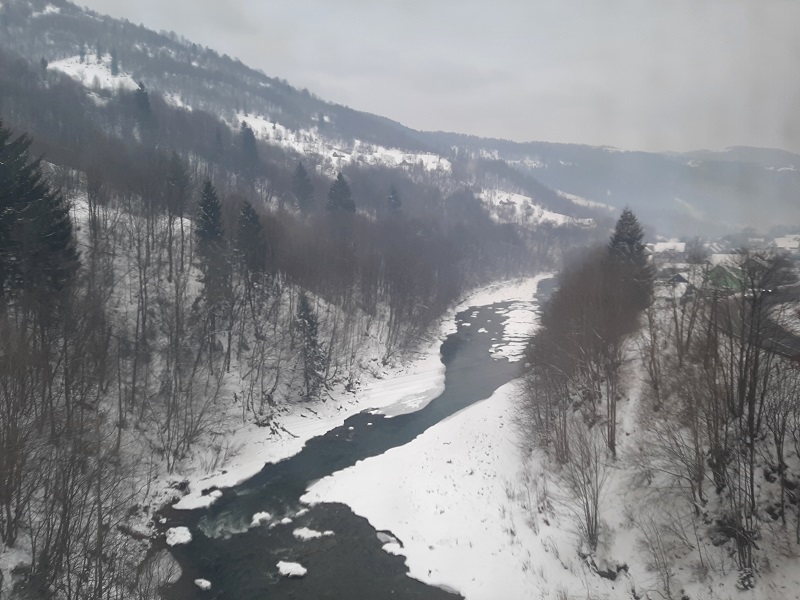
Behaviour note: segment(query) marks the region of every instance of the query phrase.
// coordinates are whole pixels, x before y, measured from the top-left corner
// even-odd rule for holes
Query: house
[[[707,286],[712,290],[729,294],[743,291],[745,283],[745,279],[743,271],[739,268],[729,264],[720,263],[713,266],[707,271],[706,276]]]
[[[783,252],[792,257],[800,257],[800,235],[796,234],[794,235],[789,235],[775,238],[772,245],[779,251]]]
[[[667,242],[659,242],[647,244],[647,250],[654,264],[659,265],[674,263],[683,263],[685,259],[686,244],[683,242],[669,241]]]

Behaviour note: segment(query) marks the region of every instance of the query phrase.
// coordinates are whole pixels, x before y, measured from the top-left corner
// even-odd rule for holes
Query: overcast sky
[[[216,0],[82,0],[89,8],[159,30],[171,30],[301,88],[305,87],[324,99],[391,118],[418,129],[445,130],[524,141],[535,140],[611,145],[626,149],[664,150],[719,149],[733,145],[777,147],[800,152],[800,0]]]

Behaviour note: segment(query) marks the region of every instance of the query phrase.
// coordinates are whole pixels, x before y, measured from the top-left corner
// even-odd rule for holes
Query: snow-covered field
[[[120,88],[130,90],[137,89],[138,85],[131,75],[123,72],[113,75],[111,69],[111,55],[104,55],[98,60],[94,54],[87,52],[82,62],[79,56],[75,56],[49,63],[47,68],[63,72],[83,85],[88,88],[95,88],[115,90]]]
[[[534,199],[521,194],[507,192],[495,189],[485,189],[478,195],[486,204],[495,219],[502,222],[508,222],[519,223],[531,226],[546,224],[557,226],[563,226],[568,225],[590,227],[595,223],[592,219],[579,219],[548,210],[535,203]]]
[[[381,165],[389,167],[413,167],[420,166],[427,171],[452,172],[452,166],[449,160],[433,153],[414,153],[395,148],[388,148],[355,140],[351,143],[342,141],[337,142],[322,135],[318,128],[297,130],[291,130],[265,116],[236,113],[236,122],[230,124],[233,129],[237,129],[241,122],[245,122],[253,131],[256,137],[269,143],[296,152],[301,155],[320,155],[330,160],[335,172],[344,165],[352,163],[371,165]]]

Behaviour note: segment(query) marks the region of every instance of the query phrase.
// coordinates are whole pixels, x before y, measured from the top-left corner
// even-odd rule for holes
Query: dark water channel
[[[467,406],[485,398],[519,374],[520,363],[490,357],[491,345],[502,341],[502,321],[511,303],[501,303],[467,310],[457,315],[458,330],[443,342],[440,353],[445,367],[445,390],[422,410],[390,418],[365,412],[352,416],[341,426],[309,441],[300,453],[279,463],[266,465],[260,473],[240,485],[224,491],[223,496],[209,508],[190,511],[164,509],[160,514],[168,520],[164,527],[188,526],[194,539],[188,544],[170,550],[184,572],[182,578],[164,592],[169,600],[196,598],[225,598],[245,600],[285,598],[309,599],[452,598],[459,597],[442,589],[426,585],[407,576],[404,557],[392,555],[382,550],[383,543],[369,523],[344,505],[333,503],[306,507],[298,501],[312,482],[375,455],[408,443],[430,427]],[[280,577],[276,565],[279,560],[298,562],[309,570],[305,578]],[[333,531],[335,535],[304,541],[294,538],[293,531],[301,526],[320,531]],[[265,511],[273,515],[269,525],[249,527],[254,514]],[[197,577],[211,581],[212,590],[202,591],[192,583]],[[549,291],[550,279],[540,284],[539,299]],[[292,518],[291,523],[280,524],[283,518]]]

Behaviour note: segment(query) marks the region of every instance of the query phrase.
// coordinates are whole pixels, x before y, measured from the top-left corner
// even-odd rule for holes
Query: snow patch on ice
[[[276,565],[281,575],[289,577],[302,577],[306,575],[307,569],[300,564],[295,562],[283,561],[279,561]]]
[[[252,517],[250,527],[256,527],[264,524],[268,522],[272,519],[272,515],[268,512],[256,512]]]
[[[209,581],[205,579],[199,578],[194,580],[194,584],[199,588],[202,590],[206,591],[211,589],[212,585],[210,581]]]
[[[222,492],[219,490],[214,490],[206,495],[201,492],[195,493],[191,493],[185,496],[179,501],[173,505],[173,508],[180,510],[193,510],[203,508],[207,508],[216,502],[216,500],[222,496]]]
[[[294,529],[293,534],[295,538],[305,541],[322,537],[331,536],[335,535],[333,531],[327,530],[323,532],[318,531],[305,527]]]
[[[172,546],[184,544],[191,542],[192,536],[188,528],[183,526],[167,529],[166,536],[166,541],[167,545]]]

